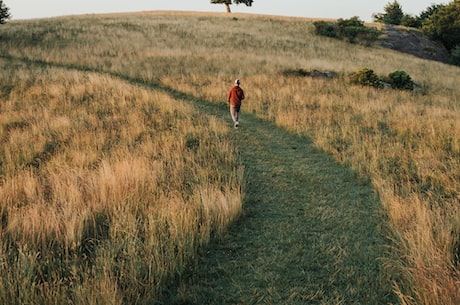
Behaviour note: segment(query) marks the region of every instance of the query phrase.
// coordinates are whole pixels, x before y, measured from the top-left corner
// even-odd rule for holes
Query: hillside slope
[[[159,281],[142,260],[133,260],[121,246],[116,251],[97,252],[91,243],[89,253],[105,254],[111,262],[84,273],[90,288],[67,284],[75,273],[65,273],[66,279],[56,281],[64,290],[79,288],[72,296],[94,297],[90,300],[102,305],[100,290],[105,290],[104,296],[123,302],[128,299],[145,305],[158,301],[149,285],[136,285],[147,278],[163,289],[173,275],[185,280],[171,299],[198,302],[207,296],[222,297],[223,301],[231,303],[233,298],[247,300],[251,288],[237,270],[227,270],[233,258],[218,249],[231,244],[255,246],[251,253],[258,256],[240,262],[255,272],[258,296],[279,300],[288,293],[284,282],[278,288],[265,289],[275,284],[269,278],[280,276],[290,264],[281,261],[278,271],[275,265],[283,255],[304,267],[325,266],[317,272],[301,272],[300,278],[291,269],[285,276],[293,276],[293,298],[314,298],[300,287],[309,287],[325,293],[323,301],[337,297],[337,304],[354,296],[361,300],[364,291],[382,279],[380,261],[375,265],[375,254],[369,240],[376,240],[375,250],[387,245],[385,237],[392,240],[382,277],[392,280],[369,297],[388,299],[384,292],[390,284],[403,304],[456,305],[460,303],[460,89],[458,85],[459,68],[381,48],[369,48],[315,35],[311,19],[232,14],[146,12],[138,14],[92,15],[12,22],[0,27],[0,55],[3,61],[0,110],[4,118],[1,129],[5,151],[19,151],[29,147],[34,150],[28,154],[16,154],[28,160],[18,165],[21,170],[35,170],[43,161],[45,163],[74,137],[59,141],[61,133],[54,130],[60,124],[82,123],[77,127],[106,134],[76,146],[78,150],[94,146],[98,153],[81,155],[91,158],[87,170],[102,170],[102,158],[115,152],[136,151],[140,140],[144,145],[159,144],[160,148],[148,149],[154,165],[163,161],[158,182],[146,185],[166,195],[156,196],[150,202],[173,197],[176,209],[170,214],[184,220],[179,208],[210,201],[227,207],[221,195],[193,187],[193,182],[226,181],[232,185],[241,181],[234,177],[235,165],[226,156],[233,148],[239,147],[249,183],[245,205],[247,213],[222,241],[210,247],[217,250],[205,256],[203,265],[187,275],[173,263],[167,267],[173,272]],[[405,70],[420,87],[418,91],[379,90],[348,84],[347,75],[366,66],[382,77],[396,70]],[[239,77],[247,97],[243,108],[242,128],[236,134],[230,126],[223,127],[229,116],[225,100],[228,88]],[[336,237],[363,244],[364,253],[368,250],[368,258],[359,258],[373,266],[369,279],[364,275],[358,279],[370,280],[355,292],[344,283],[346,273],[354,276],[363,265],[353,260],[353,254],[360,252]],[[343,234],[335,226],[344,226],[353,232],[353,223],[363,224],[360,217],[345,222],[342,216],[349,216],[339,203],[346,202],[369,210],[354,212],[359,216],[370,217],[368,242],[349,232]],[[135,250],[144,259],[146,234],[142,226],[149,223],[136,207],[142,201],[130,200],[133,208],[129,218],[133,236],[137,236]],[[20,195],[10,212],[24,211],[33,215],[34,209],[27,205],[27,198],[38,192],[43,200],[51,200],[49,178],[36,179],[42,186],[38,191],[14,192]],[[199,243],[190,242],[191,238],[169,238],[173,243],[171,252],[182,263],[195,257]],[[48,98],[56,106],[94,107],[87,122],[79,120],[81,112],[62,115],[48,108]],[[301,68],[307,70],[333,71],[337,77],[329,79],[287,76],[284,72]],[[223,224],[233,221],[232,217],[220,218],[219,209],[211,205],[197,210],[199,218],[210,213],[217,217],[207,224]],[[151,229],[165,228],[167,237],[185,226],[159,221],[150,213]],[[88,234],[106,236],[105,214],[95,216],[103,232],[80,219],[88,227]],[[5,274],[14,274],[9,283],[16,287],[17,277],[29,275],[31,291],[37,284],[34,272],[18,274],[6,269]],[[121,85],[110,85],[104,79],[115,78],[116,82],[128,82],[131,88],[140,95],[126,97]],[[20,115],[15,112],[20,105],[37,105],[45,116],[37,120],[32,109]],[[198,170],[201,179],[195,179],[196,171],[189,166],[173,166],[185,160],[210,167],[208,171]],[[61,194],[72,194],[82,186],[78,171],[68,171],[76,187]],[[215,295],[207,287],[230,287],[230,296]],[[41,293],[53,298],[54,290],[40,277]],[[209,278],[202,266],[209,262],[219,276]],[[122,110],[122,105],[135,105],[137,99],[144,102],[135,112]],[[239,234],[239,223],[243,232],[252,232],[265,242],[248,240],[246,234]],[[327,157],[310,146],[330,155],[337,162],[351,169],[355,174],[327,160]],[[324,262],[316,261],[300,252],[315,250]],[[324,279],[335,284],[324,291],[314,286]],[[79,71],[77,78],[72,72],[69,78],[56,76],[55,71]],[[225,140],[227,136],[235,136],[231,145],[224,141],[215,147],[213,139]],[[123,122],[130,121],[129,131],[135,134],[120,142],[120,137],[128,134]],[[375,200],[363,184],[369,182],[380,200]],[[317,243],[326,240],[338,243],[330,249]],[[262,256],[267,262],[253,261],[259,257],[257,249],[267,249]],[[389,227],[391,232],[382,239],[379,227]],[[15,181],[6,184],[3,176],[0,187],[23,185]],[[114,233],[125,238],[125,247],[133,240],[122,234],[122,229]],[[36,255],[21,256],[31,266]],[[177,168],[188,178],[177,179],[174,173]],[[188,245],[194,251],[186,257],[181,252]],[[9,174],[20,181],[30,175]],[[37,124],[52,132],[37,133]],[[192,199],[185,204],[175,192]],[[55,243],[41,243],[33,252]],[[130,173],[122,163],[111,164]],[[199,233],[209,233],[200,225],[195,227]],[[250,227],[252,223],[259,223],[265,230]],[[283,240],[281,249],[274,246],[280,237]],[[235,259],[244,258],[244,249],[238,252]],[[172,106],[188,104],[180,112]],[[337,274],[324,274],[323,271],[338,270]],[[229,195],[228,188],[215,191]],[[203,128],[196,132],[196,119]],[[29,138],[18,136],[30,130]],[[221,227],[214,232],[218,235],[226,230]],[[314,209],[320,205],[325,216]],[[221,171],[229,166],[230,176]],[[153,245],[156,234],[148,235]],[[20,272],[23,260],[16,260]],[[8,212],[2,212],[2,220],[7,219]],[[175,156],[176,164],[165,156]],[[335,217],[327,207],[334,206]],[[186,291],[189,277],[192,287]],[[122,262],[124,269],[120,271],[118,262]],[[142,86],[148,92],[135,90]],[[74,248],[78,243],[67,243]],[[287,236],[296,236],[289,242]]]

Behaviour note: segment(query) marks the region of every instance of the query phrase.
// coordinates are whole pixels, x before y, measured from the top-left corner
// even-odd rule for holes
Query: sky
[[[92,14],[122,12],[130,12],[164,10],[182,11],[225,12],[225,6],[218,4],[211,4],[209,0],[90,0],[2,0],[9,9],[13,20],[85,14]],[[362,21],[372,21],[372,14],[384,12],[384,7],[394,0],[274,0],[254,0],[253,7],[242,5],[232,5],[232,11],[238,13],[246,13],[315,18],[342,18],[347,19],[357,15]],[[440,0],[398,0],[405,14],[417,15],[433,4],[445,4],[454,1]]]

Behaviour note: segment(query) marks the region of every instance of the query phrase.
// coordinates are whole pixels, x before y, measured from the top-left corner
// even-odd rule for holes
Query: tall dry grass
[[[456,304],[460,303],[459,246],[460,241],[459,182],[460,137],[458,68],[419,59],[387,50],[350,45],[336,40],[314,36],[312,21],[296,18],[259,17],[244,15],[215,15],[142,13],[129,15],[85,16],[15,22],[1,28],[0,53],[5,56],[58,64],[64,67],[100,71],[170,87],[208,101],[225,102],[226,91],[234,78],[240,77],[247,96],[242,113],[250,112],[295,132],[312,137],[317,145],[357,171],[358,175],[371,180],[382,201],[396,246],[389,250],[395,253],[395,259],[387,262],[388,272],[394,276],[394,286],[403,304]],[[363,67],[371,68],[382,76],[396,70],[405,70],[423,88],[417,92],[404,92],[363,88],[349,85],[344,79],[346,75]],[[45,140],[39,132],[35,132],[32,151],[24,151],[21,133],[31,128],[19,121],[10,123],[11,135],[19,140],[9,149],[17,151],[12,158],[31,163],[45,143],[53,151],[69,139],[57,133],[52,142]],[[298,68],[336,71],[342,78],[323,80],[282,76],[284,70]],[[98,164],[99,154],[89,152],[73,158],[87,164]],[[99,135],[88,138],[86,144],[99,143],[103,151],[105,141]],[[60,130],[67,128],[65,120],[59,119],[53,123]],[[105,285],[108,291],[115,288],[109,280],[97,285]],[[27,202],[28,194],[22,191],[22,202]],[[77,100],[85,101],[87,97],[81,94]],[[193,135],[188,143],[193,147]]]
[[[134,86],[106,76],[12,63],[1,60],[2,71],[0,78],[4,89],[0,98],[0,158],[1,162],[0,205],[1,222],[0,275],[0,303],[6,304],[150,304],[158,299],[165,286],[190,263],[200,247],[208,242],[212,234],[218,234],[240,213],[242,197],[242,173],[225,127],[216,120],[204,118],[192,106],[161,93]]]
[[[394,283],[403,304],[457,304],[460,300],[459,281],[460,277],[459,258],[460,210],[458,203],[460,198],[459,172],[460,166],[460,113],[458,105],[458,95],[453,101],[443,94],[437,93],[438,102],[432,102],[435,95],[429,94],[384,91],[350,86],[342,81],[329,81],[305,79],[284,79],[280,77],[276,81],[292,89],[275,92],[273,99],[268,98],[268,107],[263,103],[250,105],[254,111],[295,132],[311,135],[318,146],[336,156],[337,160],[354,168],[359,174],[370,178],[380,197],[389,221],[397,247],[393,249],[400,260],[386,262],[389,269],[405,279]],[[260,84],[270,83],[270,79],[262,77],[253,80]],[[430,84],[428,91],[435,87]]]

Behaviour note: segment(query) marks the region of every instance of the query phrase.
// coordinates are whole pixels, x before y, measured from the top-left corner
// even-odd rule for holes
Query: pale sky
[[[209,0],[93,0],[3,0],[4,4],[9,8],[13,20],[71,15],[122,12],[153,11],[158,10],[192,11],[213,12],[225,12],[224,5],[211,4]],[[253,7],[242,5],[232,5],[232,12],[316,18],[342,18],[346,19],[357,15],[362,21],[372,21],[372,13],[384,13],[384,7],[394,0],[266,0],[254,0]],[[445,4],[454,1],[440,0],[397,0],[404,12],[411,15],[417,15],[432,4]]]

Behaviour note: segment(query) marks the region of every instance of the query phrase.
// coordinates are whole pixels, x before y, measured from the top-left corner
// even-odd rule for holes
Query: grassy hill
[[[259,185],[245,182],[257,157],[244,157],[257,137],[248,137],[248,144],[241,140],[245,118],[262,132],[281,129],[301,142],[310,138],[313,145],[354,171],[356,184],[369,184],[379,197],[377,210],[385,216],[379,222],[392,246],[380,256],[388,283],[402,304],[458,304],[460,300],[459,278],[460,224],[460,122],[458,68],[379,48],[363,47],[314,35],[312,20],[266,16],[163,12],[148,13],[80,16],[12,22],[0,27],[0,141],[0,192],[1,230],[0,299],[5,304],[41,304],[70,302],[76,304],[148,304],[161,298],[161,292],[196,259],[196,255],[212,237],[225,235],[228,224],[237,219]],[[371,68],[381,76],[400,69],[408,72],[421,89],[413,92],[365,88],[348,84],[347,75],[363,67]],[[227,121],[226,93],[235,78],[240,78],[247,97],[243,108],[242,129],[236,134]],[[282,72],[296,69],[333,71],[337,77],[330,79],[288,76]],[[266,177],[263,172],[258,175],[268,182],[277,183],[277,176]],[[335,304],[352,303],[344,297],[336,296]],[[283,158],[265,160],[276,166]],[[374,212],[354,217],[375,217]]]

